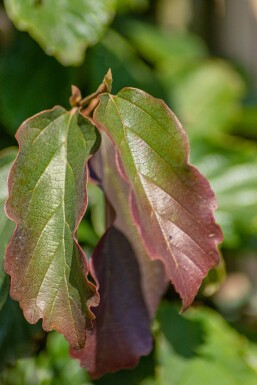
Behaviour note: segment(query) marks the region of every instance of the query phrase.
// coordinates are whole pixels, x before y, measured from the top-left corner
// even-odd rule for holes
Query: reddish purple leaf
[[[105,94],[100,96],[100,103],[94,114],[94,120],[98,126],[108,133],[117,147],[123,165],[124,171],[133,187],[131,198],[131,205],[134,217],[148,253],[151,258],[161,260],[165,267],[165,271],[183,300],[183,309],[187,308],[192,302],[203,279],[211,268],[215,267],[219,262],[219,253],[216,246],[222,241],[222,234],[220,228],[216,225],[213,215],[216,205],[214,194],[210,187],[208,182],[195,168],[188,163],[189,150],[187,137],[179,121],[163,102],[137,89],[125,88],[115,96]]]
[[[99,282],[99,291],[101,298],[100,305],[94,311],[96,317],[93,330],[87,333],[87,341],[85,347],[82,351],[72,352],[73,356],[80,359],[82,366],[86,367],[93,377],[97,377],[105,373],[136,365],[140,357],[149,353],[152,347],[150,324],[161,297],[167,285],[167,281],[165,277],[162,264],[158,261],[151,261],[146,252],[135,225],[129,206],[129,194],[130,186],[120,175],[116,166],[116,159],[115,148],[106,134],[102,132],[102,144],[99,152],[95,155],[90,164],[97,179],[104,190],[108,200],[107,205],[108,221],[111,226],[115,210],[116,214],[114,225],[109,229],[93,254],[92,261],[95,279]]]
[[[121,231],[126,236],[135,252],[140,267],[141,275],[142,287],[146,304],[148,308],[150,318],[153,318],[161,297],[167,286],[168,281],[165,276],[162,261],[152,261],[147,253],[144,243],[141,238],[134,220],[130,207],[130,199],[131,187],[127,181],[120,174],[118,170],[123,169],[117,150],[105,132],[102,132],[102,141],[101,148],[95,156],[91,159],[90,164],[98,181],[102,187],[109,203],[116,213],[115,222],[115,227]],[[111,226],[112,220],[109,224]]]

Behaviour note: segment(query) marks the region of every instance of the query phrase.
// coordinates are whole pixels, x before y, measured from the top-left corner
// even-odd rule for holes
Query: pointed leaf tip
[[[9,175],[9,197],[5,207],[9,218],[16,222],[16,229],[7,249],[5,260],[5,270],[11,277],[11,296],[20,303],[26,318],[30,323],[36,323],[41,317],[43,321],[43,328],[48,331],[54,329],[62,333],[74,348],[82,348],[85,343],[85,328],[91,326],[92,314],[89,307],[98,305],[98,298],[94,285],[87,280],[88,267],[85,254],[79,246],[76,235],[77,228],[87,206],[87,195],[86,191],[87,173],[86,163],[91,154],[99,146],[99,134],[93,125],[77,111],[68,112],[59,106],[51,110],[43,112],[27,120],[18,130],[19,153]]]
[[[75,107],[80,105],[79,104],[82,98],[81,92],[79,88],[77,86],[73,85],[71,87],[72,94],[69,100],[71,107]]]
[[[94,113],[94,120],[99,128],[106,131],[117,147],[124,171],[132,185],[131,206],[135,222],[138,228],[150,258],[161,260],[165,267],[166,273],[182,299],[184,310],[191,304],[198,290],[203,279],[211,268],[215,267],[220,261],[217,245],[223,240],[222,231],[215,222],[213,213],[216,208],[216,200],[208,182],[188,161],[189,153],[189,145],[185,132],[177,118],[162,101],[151,96],[143,91],[131,88],[125,88],[115,96],[106,94],[100,96],[100,102]]]
[[[102,94],[103,93],[110,93],[111,91],[113,78],[112,80],[112,74],[111,69],[109,69],[104,77],[102,82],[98,88],[98,91],[97,89],[96,93],[98,96]]]
[[[113,83],[112,72],[110,68],[108,69],[110,70],[108,70],[106,75],[105,75],[103,83],[105,83],[107,87],[107,92],[110,93],[112,88],[112,81]]]

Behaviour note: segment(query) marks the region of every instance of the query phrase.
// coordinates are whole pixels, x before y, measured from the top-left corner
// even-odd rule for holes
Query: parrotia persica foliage
[[[133,88],[124,88],[116,95],[111,94],[111,75],[110,70],[95,93],[83,99],[78,89],[73,86],[70,101],[72,107],[70,112],[59,106],[38,114],[25,121],[18,130],[16,137],[19,144],[19,152],[9,174],[9,197],[6,203],[6,213],[17,225],[5,255],[5,272],[11,276],[11,297],[19,302],[28,321],[35,324],[42,317],[44,329],[48,331],[54,329],[64,334],[70,344],[72,356],[78,358],[94,378],[105,373],[134,366],[142,355],[148,354],[153,346],[150,325],[161,297],[170,281],[182,299],[182,308],[186,309],[192,302],[204,277],[220,262],[217,246],[222,240],[221,229],[215,224],[213,213],[216,207],[216,201],[208,182],[188,161],[189,151],[188,139],[179,121],[164,103],[141,90]],[[77,228],[87,208],[87,184],[89,178],[101,187],[106,197],[106,232],[95,249],[89,263],[77,240]]]

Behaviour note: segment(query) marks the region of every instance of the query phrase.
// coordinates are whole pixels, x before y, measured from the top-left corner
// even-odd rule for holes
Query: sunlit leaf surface
[[[133,220],[129,207],[129,196],[130,186],[120,175],[117,168],[115,148],[106,134],[102,132],[102,141],[101,148],[91,161],[90,166],[104,191],[107,198],[107,222],[110,227],[93,254],[92,261],[94,273],[99,284],[99,291],[101,298],[100,304],[94,311],[96,318],[93,330],[88,332],[87,340],[84,350],[77,352],[73,352],[73,356],[80,359],[82,365],[87,368],[93,377],[97,377],[105,373],[135,366],[138,362],[140,357],[149,353],[152,348],[152,339],[150,327],[150,323],[153,318],[161,297],[168,284],[160,261],[151,261],[146,251]]]
[[[108,226],[112,225],[124,234],[134,250],[141,274],[141,283],[143,294],[148,310],[149,315],[152,320],[161,297],[167,286],[168,281],[164,272],[162,263],[159,261],[152,261],[149,256],[135,224],[133,216],[130,207],[130,194],[131,186],[119,173],[120,162],[117,150],[105,132],[101,132],[102,138],[101,148],[90,162],[90,166],[98,180],[100,185],[104,191],[107,199],[107,215],[106,213]]]
[[[192,166],[188,162],[188,142],[185,133],[178,120],[163,102],[137,89],[125,88],[115,96],[105,94],[100,97],[100,103],[95,113],[94,118],[98,126],[109,133],[117,147],[124,169],[121,173],[126,174],[133,189],[131,196],[131,207],[133,211],[134,219],[139,229],[147,251],[152,259],[158,259],[163,262],[167,274],[183,300],[183,308],[187,308],[192,302],[203,279],[211,268],[219,264],[219,254],[217,250],[217,245],[222,239],[221,229],[214,223],[213,212],[216,207],[214,195],[206,179]]]
[[[17,132],[17,138],[20,148],[19,155],[11,171],[9,178],[9,197],[6,207],[9,217],[16,222],[17,228],[6,253],[5,266],[6,271],[11,277],[11,295],[13,299],[18,300],[28,322],[35,323],[42,317],[44,330],[56,329],[63,334],[73,347],[80,348],[85,344],[85,328],[91,325],[92,314],[88,308],[97,303],[94,286],[86,279],[87,269],[86,258],[76,239],[76,230],[85,210],[87,202],[86,185],[87,178],[86,161],[97,148],[99,144],[97,131],[92,124],[75,109],[68,112],[59,106],[51,110],[43,112],[26,121]]]

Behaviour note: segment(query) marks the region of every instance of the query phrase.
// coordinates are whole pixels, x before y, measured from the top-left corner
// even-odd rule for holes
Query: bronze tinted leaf
[[[96,318],[92,331],[88,331],[87,339],[85,347],[82,351],[73,351],[72,355],[80,360],[82,366],[86,367],[93,377],[98,377],[105,373],[135,366],[138,362],[140,357],[149,353],[152,348],[152,340],[150,324],[163,293],[168,284],[165,276],[163,267],[160,261],[152,261],[147,254],[134,222],[129,206],[129,199],[130,185],[121,177],[117,168],[117,156],[115,147],[103,131],[101,148],[90,162],[90,168],[104,191],[107,199],[107,223],[111,226],[100,242],[92,257],[92,265],[95,277],[99,284],[99,291],[101,298],[100,304],[94,311]]]
[[[189,147],[186,135],[179,121],[163,102],[140,90],[126,87],[115,96],[107,94],[101,95],[99,105],[95,112],[94,117],[96,124],[108,133],[117,147],[125,172],[133,189],[131,200],[131,207],[133,211],[134,219],[138,227],[148,253],[152,259],[158,259],[163,262],[166,272],[182,299],[184,309],[190,305],[198,290],[203,278],[207,275],[208,271],[219,263],[219,253],[216,246],[222,239],[221,229],[216,225],[213,215],[216,205],[214,194],[207,180],[189,162]]]

